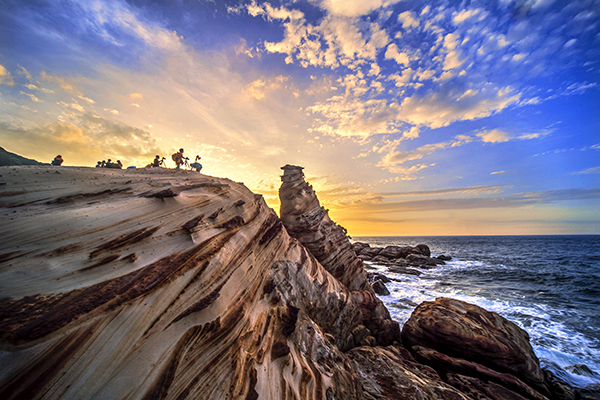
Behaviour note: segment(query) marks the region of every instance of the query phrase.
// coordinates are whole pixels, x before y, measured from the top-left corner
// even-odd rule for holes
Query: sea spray
[[[451,255],[453,259],[444,265],[421,270],[419,275],[407,275],[388,272],[386,266],[367,262],[367,266],[390,277],[393,281],[386,284],[391,294],[381,297],[395,320],[404,324],[416,306],[424,301],[430,301],[438,297],[449,297],[468,302],[499,314],[514,322],[529,333],[532,346],[543,365],[561,375],[574,386],[583,387],[600,383],[600,236],[508,236],[466,237],[355,237],[354,240],[380,247],[391,245],[402,246],[424,243],[430,246],[433,256],[441,254]]]

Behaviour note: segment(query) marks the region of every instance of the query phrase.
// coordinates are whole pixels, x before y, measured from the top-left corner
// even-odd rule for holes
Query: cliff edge
[[[428,344],[415,333],[408,350],[399,344],[399,332],[374,295],[347,239],[325,215],[309,192],[303,198],[312,203],[307,213],[290,212],[278,217],[261,196],[253,194],[242,184],[193,172],[159,169],[118,170],[70,167],[27,166],[0,168],[0,222],[4,228],[0,246],[0,398],[5,399],[399,399],[457,399],[484,398],[465,393],[475,379],[449,373],[425,361],[444,357],[424,350]],[[303,215],[321,215],[318,230],[325,233],[324,251],[310,247],[312,242],[290,237],[300,232],[288,222]],[[545,398],[545,394],[520,386],[516,396],[487,398]],[[282,194],[292,204],[306,204],[282,187]],[[512,370],[502,370],[501,378],[510,380]],[[447,383],[460,380],[459,390]],[[395,343],[384,348],[375,344]],[[479,371],[473,360],[470,368]]]

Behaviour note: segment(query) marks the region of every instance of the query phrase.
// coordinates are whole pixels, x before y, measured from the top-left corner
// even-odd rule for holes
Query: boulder
[[[417,266],[430,266],[443,265],[446,263],[439,259],[429,257],[424,255],[418,254],[409,254],[406,259],[410,265]]]
[[[359,254],[365,256],[372,258],[376,256],[381,252],[382,248],[376,247],[367,247],[361,249]]]
[[[443,254],[441,255],[436,256],[438,257],[434,257],[436,258],[443,261],[451,261],[452,259],[452,257],[447,255],[443,255]]]
[[[385,284],[382,280],[377,280],[371,284],[375,292],[379,295],[386,296],[390,295],[390,293]]]
[[[410,254],[414,253],[415,251],[414,247],[406,246],[402,247],[398,246],[392,246],[388,246],[381,250],[378,254],[389,259],[406,258]]]
[[[427,245],[423,244],[418,244],[420,245],[415,246],[415,250],[419,251],[421,254],[427,257],[429,257],[431,256],[431,252],[429,247]]]
[[[449,298],[439,298],[434,301],[421,303],[413,312],[410,318],[404,325],[402,332],[402,342],[418,359],[439,370],[465,375],[470,372],[478,376],[483,375],[490,380],[495,373],[513,377],[544,396],[549,396],[549,391],[537,358],[529,342],[529,336],[525,331],[496,313],[487,311],[477,306]],[[494,379],[496,383],[503,385],[501,380]],[[484,374],[480,371],[494,371]]]

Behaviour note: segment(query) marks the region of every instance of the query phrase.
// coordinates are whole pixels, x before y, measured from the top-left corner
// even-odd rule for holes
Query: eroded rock
[[[419,305],[405,324],[402,331],[403,344],[421,361],[427,363],[445,374],[452,373],[491,380],[527,398],[541,398],[551,395],[537,359],[529,342],[529,335],[516,325],[497,314],[458,300],[438,297],[435,302],[425,302]]]
[[[391,319],[388,311],[377,297],[367,278],[363,262],[356,254],[355,247],[351,244],[344,228],[336,224],[329,218],[328,211],[322,207],[312,187],[304,180],[303,167],[287,165],[282,168],[285,173],[281,176],[282,184],[279,191],[281,205],[280,210],[282,222],[290,235],[300,241],[319,262],[328,271],[352,292],[352,297],[360,307],[363,315],[363,323],[372,333],[379,344],[390,344],[399,339],[399,325]]]

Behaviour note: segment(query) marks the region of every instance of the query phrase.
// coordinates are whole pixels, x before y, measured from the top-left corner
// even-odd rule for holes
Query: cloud
[[[365,24],[359,24],[357,19],[342,16],[338,13],[330,13],[318,21],[317,25],[308,23],[304,14],[298,10],[291,10],[284,7],[275,8],[267,2],[259,6],[255,3],[246,6],[246,11],[253,16],[260,16],[270,21],[280,21],[284,29],[284,38],[278,42],[264,41],[263,46],[266,53],[279,53],[288,55],[285,60],[287,64],[298,62],[302,67],[315,66],[335,69],[340,66],[345,66],[363,64],[370,64],[375,61],[377,52],[388,43],[389,38],[385,30],[376,22]],[[348,2],[349,6],[355,2]]]
[[[483,142],[488,143],[497,143],[509,141],[510,139],[507,133],[494,128],[493,130],[486,131],[476,134],[477,137],[480,137]]]
[[[485,130],[476,134],[484,143],[499,143],[506,142],[512,140],[524,140],[537,139],[541,138],[550,134],[554,129],[547,129],[542,131],[530,133],[524,133],[516,136],[508,133],[499,129],[493,129],[491,130]]]
[[[50,159],[57,154],[62,154],[67,165],[86,165],[93,164],[99,159],[107,158],[118,159],[133,163],[138,159],[150,159],[160,152],[154,137],[147,131],[127,125],[121,122],[108,120],[91,114],[80,114],[71,122],[62,121],[50,122],[30,127],[20,127],[5,123],[0,123],[0,138],[4,141],[10,137],[11,147],[21,154],[27,154],[36,159],[41,160]],[[32,148],[31,143],[37,144]]]
[[[104,112],[105,111],[109,112],[114,115],[119,115],[120,113],[119,111],[114,109],[104,108]]]
[[[427,164],[419,164],[408,167],[404,165],[405,163],[423,159],[425,156],[437,151],[453,147],[457,147],[471,142],[472,138],[468,136],[458,135],[452,140],[446,142],[427,144],[410,151],[403,151],[395,149],[387,153],[380,161],[377,166],[396,174],[398,174],[405,178],[416,179],[414,176],[418,171],[435,165],[435,163]]]
[[[285,86],[286,81],[288,81],[289,77],[280,75],[275,77],[264,79],[258,79],[248,84],[244,90],[244,93],[257,100],[264,100],[268,92],[272,92]]]
[[[4,66],[0,65],[0,84],[2,84],[10,86],[14,86],[15,83],[11,75],[6,69]]]
[[[401,65],[408,66],[410,61],[409,56],[405,53],[401,53],[398,48],[396,44],[392,43],[388,47],[385,53],[385,58],[388,59],[393,59],[397,64]]]
[[[144,98],[144,96],[140,93],[130,93],[128,97],[133,100],[143,100]]]
[[[596,167],[594,167],[584,170],[572,173],[574,174],[572,175],[576,175],[585,174],[583,175],[592,174],[600,174],[600,166]]]
[[[509,87],[501,88],[492,87],[488,84],[472,95],[465,97],[457,93],[451,88],[441,84],[438,92],[432,92],[425,96],[415,95],[403,99],[398,117],[400,119],[414,125],[423,125],[433,128],[446,126],[455,121],[478,119],[492,115],[518,102],[522,95]]]
[[[414,28],[419,26],[419,20],[415,13],[414,13],[410,11],[406,11],[401,13],[398,15],[398,21],[401,22],[403,28],[406,29]]]
[[[49,75],[43,70],[40,74],[40,80],[46,81],[57,84],[60,88],[69,93],[78,95],[82,95],[75,87],[64,78],[56,76]]]
[[[42,101],[35,96],[35,95],[21,91],[20,92],[21,94],[29,97],[32,101],[37,103],[41,103]]]
[[[347,17],[357,17],[365,15],[374,10],[386,7],[394,4],[402,0],[314,0],[313,2],[318,5],[332,15],[337,15]]]
[[[439,196],[453,194],[469,194],[478,195],[482,194],[486,195],[493,194],[497,194],[501,192],[505,189],[505,185],[481,185],[479,186],[474,186],[459,188],[451,188],[422,191],[402,192],[398,192],[376,193],[376,195],[383,198],[390,197],[404,197]]]
[[[566,201],[595,201],[600,199],[600,189],[569,188],[569,189],[553,190],[521,193],[499,197],[468,197],[458,198],[424,199],[409,201],[389,201],[365,203],[357,205],[353,208],[355,212],[398,213],[411,212],[428,212],[450,210],[468,210],[492,208],[521,208],[544,204],[553,204]]]

